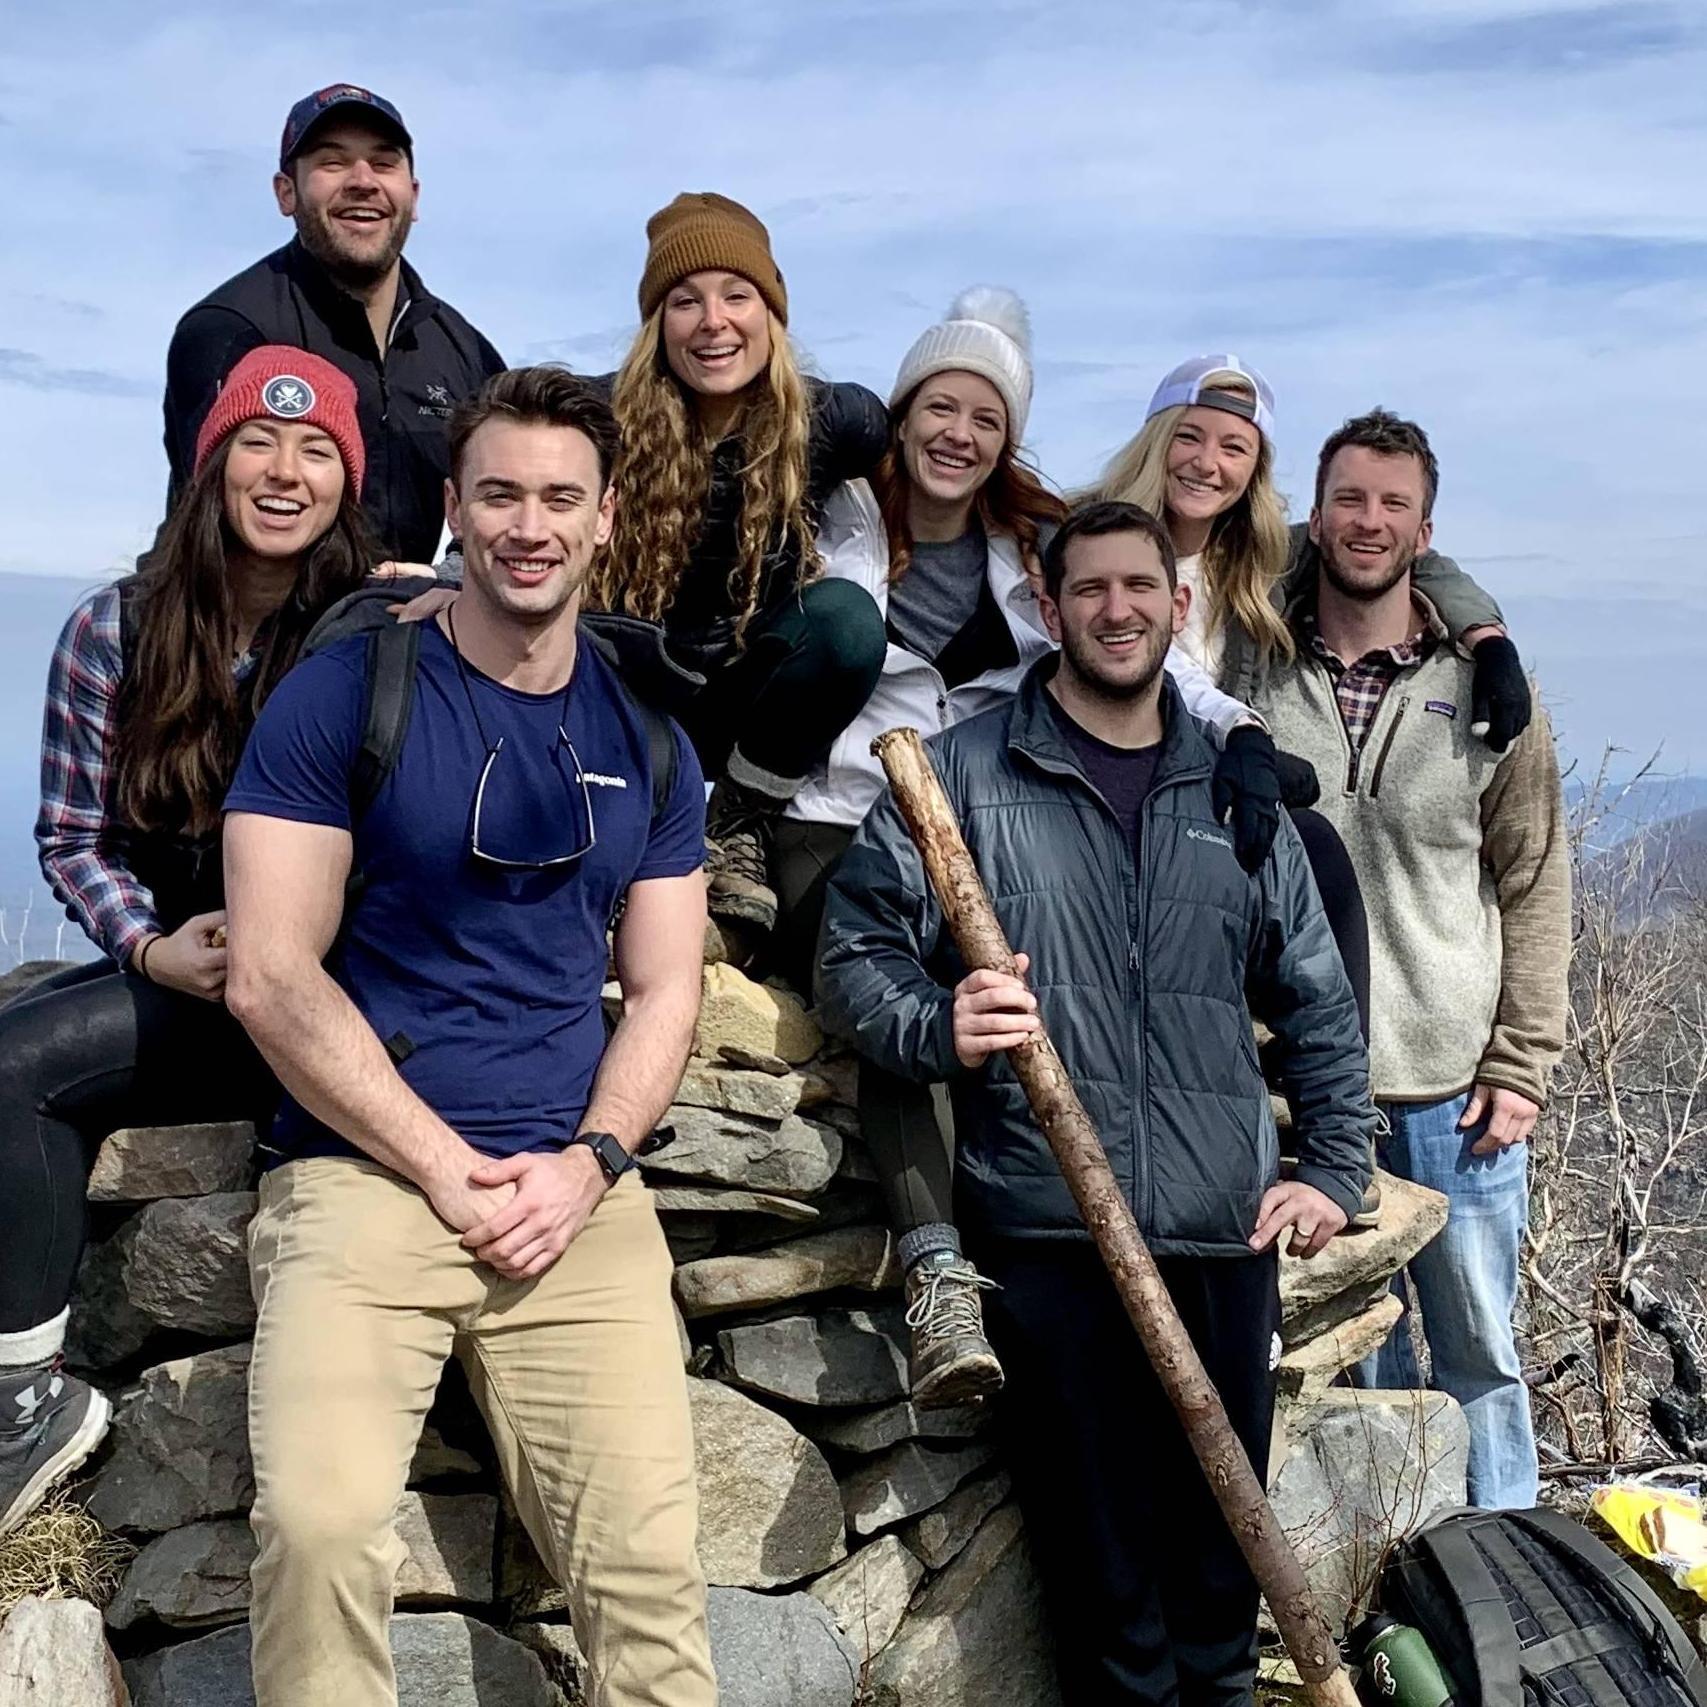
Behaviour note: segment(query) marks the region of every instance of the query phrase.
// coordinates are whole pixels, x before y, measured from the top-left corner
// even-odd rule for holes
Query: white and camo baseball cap
[[[1254,422],[1264,437],[1272,442],[1274,434],[1274,392],[1264,377],[1252,366],[1233,354],[1212,354],[1191,358],[1175,367],[1164,377],[1153,395],[1147,411],[1147,419],[1170,407],[1198,405],[1219,408]],[[1208,383],[1212,375],[1237,374],[1248,383],[1256,399]]]

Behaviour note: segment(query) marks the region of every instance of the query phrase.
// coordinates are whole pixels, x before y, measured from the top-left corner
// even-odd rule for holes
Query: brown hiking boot
[[[1001,1366],[984,1335],[979,1291],[995,1289],[959,1252],[944,1250],[927,1253],[909,1267],[905,1275],[906,1323],[911,1332],[909,1374],[912,1403],[920,1409],[942,1408],[988,1397],[1001,1390],[1004,1378]]]
[[[716,784],[707,807],[708,876],[708,909],[713,917],[733,919],[767,934],[774,929],[778,906],[776,894],[768,882],[771,826],[783,803],[725,778]]]

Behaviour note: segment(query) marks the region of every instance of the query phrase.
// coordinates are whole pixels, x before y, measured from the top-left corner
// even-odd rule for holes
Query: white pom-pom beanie
[[[951,305],[946,319],[923,332],[902,361],[890,399],[892,408],[929,377],[947,371],[970,371],[988,380],[1002,396],[1007,412],[1009,442],[1016,446],[1022,442],[1032,394],[1029,316],[1019,296],[1000,287],[974,286],[960,293]]]

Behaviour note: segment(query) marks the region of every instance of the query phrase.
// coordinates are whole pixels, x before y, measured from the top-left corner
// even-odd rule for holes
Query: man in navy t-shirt
[[[386,1633],[399,1554],[391,1518],[445,1357],[459,1351],[530,1535],[569,1593],[576,1629],[604,1703],[707,1707],[716,1699],[706,1637],[689,1415],[662,1231],[631,1158],[671,1100],[691,1043],[701,980],[704,788],[691,747],[676,730],[675,782],[655,801],[649,718],[577,622],[585,570],[612,526],[615,423],[608,406],[561,369],[500,373],[453,418],[446,516],[465,546],[464,590],[423,630],[406,734],[394,766],[357,822],[350,801],[366,711],[365,638],[344,641],[298,664],[263,708],[225,807],[230,956],[227,999],[287,1089],[249,1247],[259,1315],[249,1397],[259,1551],[253,1570],[254,1679],[258,1707],[393,1707],[397,1696]],[[607,1044],[599,1001],[612,925],[625,1011]]]

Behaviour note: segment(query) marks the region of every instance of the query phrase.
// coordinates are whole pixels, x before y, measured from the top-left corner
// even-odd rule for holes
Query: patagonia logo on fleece
[[[1442,715],[1450,719],[1455,719],[1458,710],[1454,703],[1442,700],[1428,700],[1425,704],[1425,711]]]
[[[1185,834],[1190,839],[1220,846],[1232,852],[1234,843],[1227,837],[1217,833],[1200,829],[1196,827],[1187,827]]]

